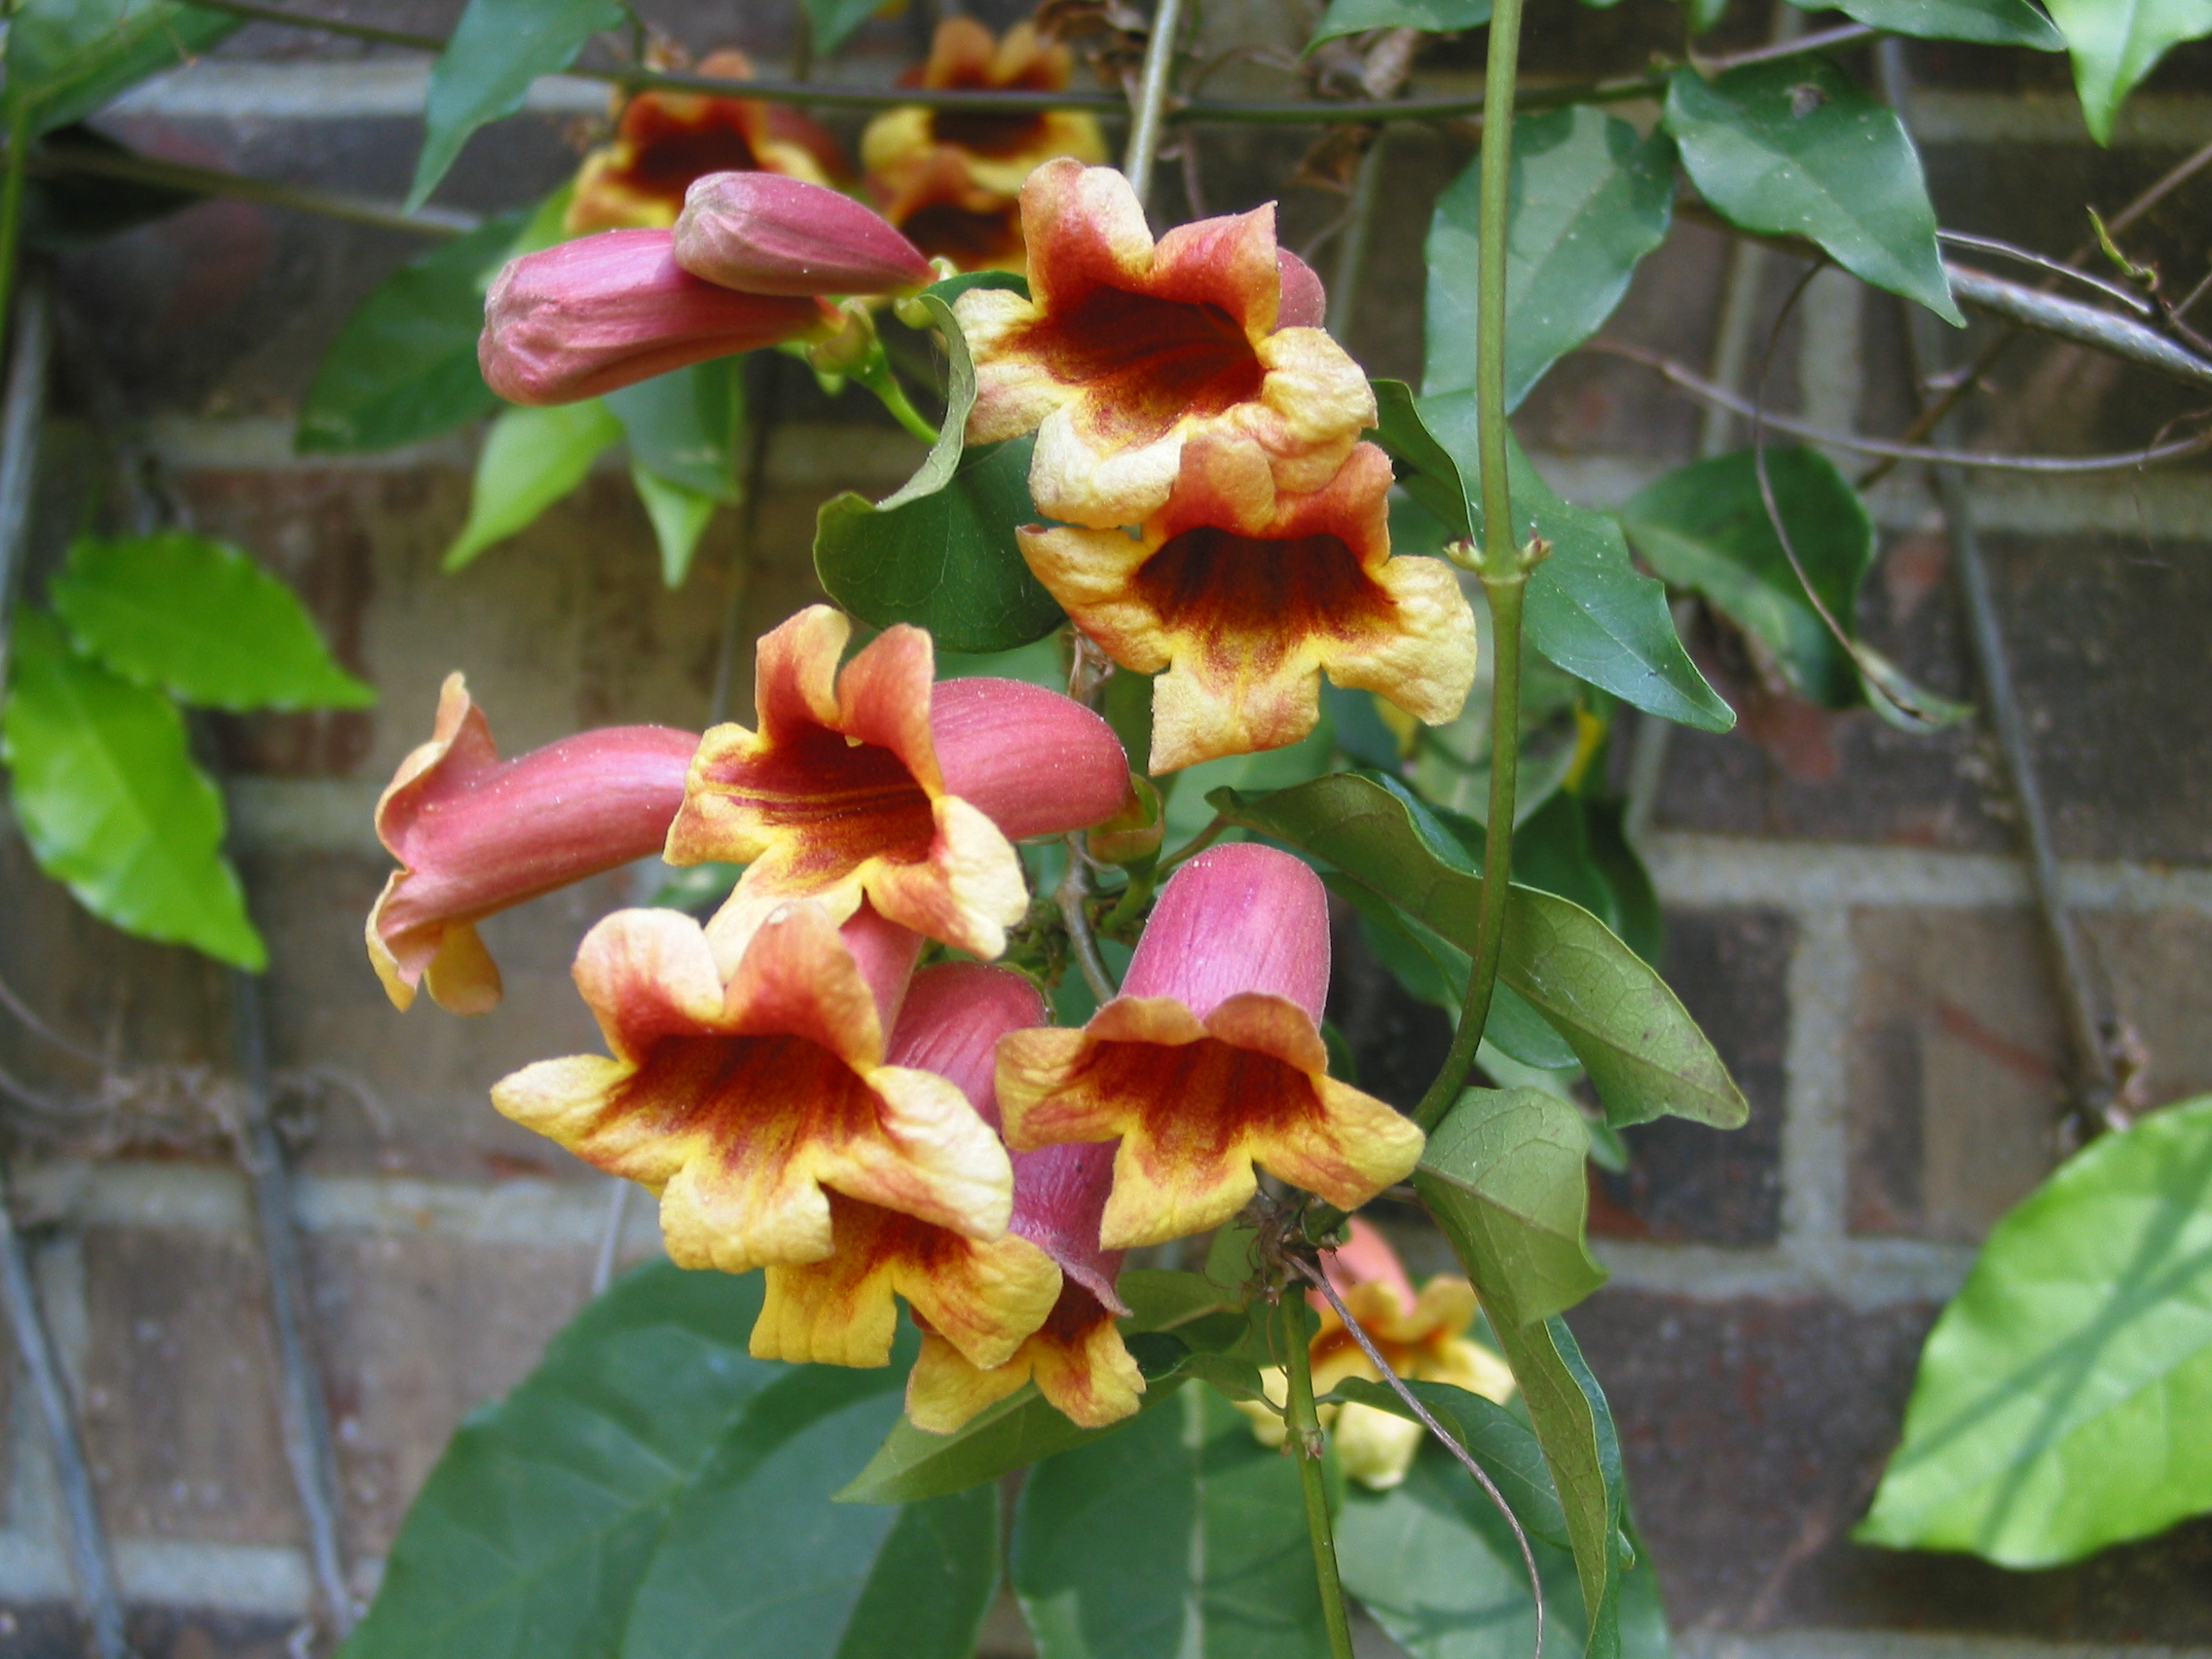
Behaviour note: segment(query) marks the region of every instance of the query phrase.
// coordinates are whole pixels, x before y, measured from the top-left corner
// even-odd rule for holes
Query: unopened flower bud
[[[789,296],[878,294],[927,285],[935,276],[929,260],[890,224],[871,209],[835,190],[768,171],[727,171],[708,174],[691,183],[674,232],[675,260],[684,271],[721,287],[753,294]]]
[[[1121,812],[1088,831],[1088,847],[1092,857],[1100,862],[1119,865],[1130,865],[1158,855],[1164,830],[1163,805],[1157,790],[1147,778],[1131,774],[1132,798]]]

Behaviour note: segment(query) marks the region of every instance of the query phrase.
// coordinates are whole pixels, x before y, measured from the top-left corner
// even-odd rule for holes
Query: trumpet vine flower
[[[1206,434],[1251,449],[1271,491],[1312,492],[1327,484],[1378,412],[1368,381],[1350,357],[1311,320],[1318,283],[1292,282],[1294,310],[1304,326],[1283,326],[1284,282],[1272,207],[1182,225],[1155,240],[1132,190],[1119,171],[1061,159],[1038,166],[1022,189],[1022,219],[1028,247],[1030,298],[1003,289],[972,289],[954,305],[977,366],[977,398],[967,427],[971,442],[1006,439],[1037,430],[1029,486],[1039,511],[1068,523],[1099,529],[1139,524],[1168,500],[1186,441]]]
[[[1151,773],[1160,774],[1209,758],[1279,747],[1305,738],[1317,722],[1321,673],[1340,685],[1376,691],[1422,722],[1443,723],[1458,716],[1475,677],[1477,636],[1472,610],[1454,571],[1440,558],[1391,556],[1388,524],[1389,461],[1376,445],[1359,444],[1322,488],[1308,494],[1277,493],[1257,451],[1208,434],[1187,443],[1173,492],[1134,539],[1118,530],[1033,527],[1017,533],[1025,561],[1080,628],[1124,667],[1155,675]]]
[[[1162,891],[1121,989],[1081,1030],[1018,1030],[1001,1042],[996,1082],[1007,1144],[1018,1153],[1059,1143],[1120,1140],[1100,1238],[1107,1249],[1133,1248],[1207,1230],[1228,1221],[1256,1191],[1255,1164],[1346,1209],[1354,1208],[1414,1170],[1425,1141],[1419,1128],[1382,1102],[1329,1077],[1319,1022],[1330,967],[1325,890],[1311,869],[1288,854],[1250,843],[1201,852],[1177,870]]]
[[[887,918],[980,956],[996,956],[1029,902],[1014,840],[1081,829],[1115,816],[1131,794],[1126,757],[1105,720],[1069,698],[1031,684],[988,678],[933,682],[934,648],[927,633],[903,624],[888,629],[838,671],[851,624],[829,606],[804,609],[759,641],[756,656],[757,731],[728,723],[703,737],[665,853],[672,863],[731,862],[749,866],[710,930],[726,962],[766,913],[789,899],[814,899],[842,920],[866,901]]]
[[[936,276],[929,259],[887,221],[866,206],[826,187],[767,172],[712,173],[693,182],[674,230],[674,258],[688,273],[728,289],[766,295],[875,294],[925,287]]]
[[[680,805],[697,735],[659,726],[619,727],[584,733],[502,762],[486,718],[456,672],[442,687],[431,740],[409,753],[378,802],[375,823],[381,840],[399,862],[367,919],[369,957],[394,1005],[404,1011],[425,982],[434,1002],[456,1014],[485,1014],[501,1000],[501,977],[474,924],[488,915],[658,851]]]

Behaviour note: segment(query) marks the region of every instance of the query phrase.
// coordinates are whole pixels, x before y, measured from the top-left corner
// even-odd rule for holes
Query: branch
[[[194,195],[243,200],[381,229],[440,238],[456,237],[476,229],[480,221],[474,215],[434,207],[409,213],[387,203],[140,155],[97,150],[83,145],[47,145],[26,156],[27,170],[34,175],[79,174],[167,188]]]

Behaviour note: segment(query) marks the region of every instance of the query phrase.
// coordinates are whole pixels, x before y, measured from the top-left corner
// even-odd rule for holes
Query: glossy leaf
[[[720,502],[717,497],[669,481],[644,465],[633,465],[630,476],[653,529],[660,556],[664,584],[672,590],[684,585],[699,540]]]
[[[1601,1286],[1607,1275],[1590,1255],[1586,1238],[1590,1137],[1580,1111],[1571,1103],[1536,1089],[1469,1089],[1432,1132],[1415,1178],[1425,1204],[1456,1238],[1477,1239],[1498,1270],[1484,1302],[1494,1324],[1526,1325],[1567,1310]]]
[[[946,412],[938,436],[922,465],[901,489],[876,505],[885,511],[942,490],[953,479],[964,454],[966,426],[977,393],[973,357],[951,307],[951,299],[942,290],[952,285],[945,282],[916,297],[938,329],[947,357]],[[984,284],[968,283],[958,291]]]
[[[2102,1137],[2061,1167],[1993,1229],[1966,1283],[1930,1333],[1898,1449],[1856,1538],[1892,1547],[1970,1551],[2010,1568],[2052,1567],[2212,1508],[2212,1095],[2154,1112],[2126,1130]]]
[[[1708,82],[1691,69],[1677,70],[1670,84],[1664,120],[1693,182],[1714,208],[1747,231],[1810,238],[1846,269],[1875,285],[1916,301],[1956,325],[1964,320],[1951,297],[1936,240],[1936,222],[1917,153],[1894,110],[1876,101],[1825,58],[1813,56],[1748,65]]]
[[[166,0],[23,0],[10,9],[6,50],[7,100],[26,108],[29,132],[34,136],[83,119],[136,83],[186,62],[243,26],[244,18]]]
[[[1530,1538],[1568,1551],[1571,1546],[1558,1493],[1534,1431],[1509,1409],[1481,1395],[1440,1382],[1413,1380],[1406,1384],[1443,1427],[1488,1473]],[[1411,1420],[1419,1419],[1386,1382],[1354,1376],[1339,1383],[1330,1397],[1360,1403]],[[1450,1467],[1457,1467],[1440,1446]],[[1495,1512],[1485,1494],[1484,1505]]]
[[[350,318],[322,361],[302,408],[294,444],[301,453],[340,453],[386,450],[442,435],[498,408],[498,398],[484,382],[476,358],[488,287],[527,219],[518,211],[491,220],[475,231],[440,245],[387,277]]]
[[[1890,32],[1923,38],[1961,40],[1988,44],[2017,46],[2045,52],[2064,50],[2064,39],[2047,17],[2029,0],[1820,0],[1811,10],[1836,9],[1856,20]]]
[[[1570,505],[1553,494],[1514,441],[1508,448],[1517,538],[1540,535],[1553,545],[1551,555],[1530,576],[1526,593],[1525,624],[1529,643],[1555,665],[1654,715],[1709,730],[1729,730],[1735,715],[1703,679],[1676,634],[1663,584],[1634,570],[1618,524],[1610,515]],[[1408,469],[1400,482],[1456,536],[1480,536],[1479,423],[1471,392],[1416,401],[1401,382],[1375,382],[1382,416],[1376,436]]]
[[[53,605],[76,637],[113,670],[136,683],[159,688],[188,703],[232,710],[370,707],[377,693],[334,662],[309,614],[291,588],[237,547],[180,532],[105,539],[82,536],[72,545],[65,570],[48,584]]]
[[[267,967],[266,947],[247,915],[240,884],[221,852],[226,820],[220,794],[191,759],[182,716],[166,694],[135,685],[72,648],[59,624],[42,612],[19,607],[15,620],[11,685],[0,722],[0,755],[11,770],[13,813],[42,870],[67,887],[88,910],[126,932],[160,941],[188,944],[220,961],[257,972]]]
[[[1010,1577],[1044,1659],[1151,1659],[1169,1653],[1185,1659],[1321,1659],[1328,1653],[1297,1470],[1289,1458],[1257,1443],[1248,1420],[1205,1386],[1188,1386],[1162,1409],[1140,1416],[1113,1441],[1065,1452],[1036,1466],[1024,1487],[1014,1527]]]
[[[1306,50],[1309,54],[1329,40],[1382,29],[1410,28],[1432,33],[1451,33],[1479,27],[1490,21],[1493,0],[1332,0]]]
[[[887,0],[800,0],[812,31],[814,50],[825,55],[836,51],[851,34],[871,16],[887,9]]]
[[[2046,0],[2071,55],[2076,83],[2089,129],[2100,144],[2110,145],[2115,118],[2121,103],[2172,46],[2212,33],[2212,0]]]
[[[600,454],[622,437],[622,426],[601,399],[548,408],[507,407],[493,422],[479,456],[472,486],[469,516],[461,532],[443,557],[448,572],[464,568],[490,546],[528,528],[545,510],[579,485]]]
[[[741,496],[734,463],[745,418],[742,355],[711,359],[606,393],[602,400],[620,424],[634,461],[673,484],[724,502],[734,502]]]
[[[1664,240],[1671,222],[1675,175],[1674,143],[1661,131],[1644,138],[1627,122],[1590,106],[1572,106],[1516,118],[1510,182],[1505,370],[1507,408],[1516,407],[1554,362],[1591,337],[1618,305],[1641,259]],[[1470,165],[1437,202],[1426,242],[1427,286],[1424,394],[1469,389],[1475,385],[1481,180],[1479,162]]]
[[[1498,975],[1561,1034],[1590,1073],[1611,1124],[1617,1126],[1670,1114],[1722,1127],[1741,1126],[1750,1109],[1708,1040],[1656,973],[1586,910],[1565,900],[1514,886],[1506,921]],[[1229,820],[1316,856],[1370,886],[1464,951],[1472,947],[1480,906],[1480,882],[1463,868],[1464,852],[1453,850],[1418,826],[1404,801],[1368,780],[1340,773],[1265,797],[1242,797],[1230,789],[1209,797]]]
[[[621,25],[626,14],[618,0],[467,0],[445,49],[432,67],[425,105],[425,137],[406,203],[410,211],[424,203],[453,164],[470,135],[483,124],[519,111],[534,80],[566,69],[595,33]]]

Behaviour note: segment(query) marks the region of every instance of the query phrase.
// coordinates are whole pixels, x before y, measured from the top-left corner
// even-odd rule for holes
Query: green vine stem
[[[1181,25],[1182,0],[1157,0],[1142,68],[1138,96],[1132,101],[1130,129],[1123,168],[1142,207],[1148,201]]]
[[[25,187],[29,142],[29,112],[25,98],[10,97],[6,101],[7,147],[4,175],[0,175],[0,319],[7,318],[13,298],[19,244],[21,212]]]
[[[1294,1284],[1283,1286],[1278,1316],[1287,1382],[1285,1419],[1288,1432],[1286,1447],[1298,1464],[1325,1622],[1334,1659],[1354,1659],[1348,1618],[1337,1562],[1322,1461],[1323,1439],[1313,1395],[1309,1328],[1312,1312],[1300,1287]]]

